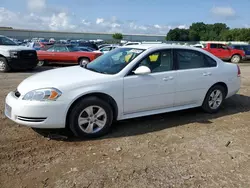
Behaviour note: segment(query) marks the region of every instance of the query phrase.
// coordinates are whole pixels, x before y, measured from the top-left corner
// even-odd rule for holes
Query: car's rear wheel
[[[11,69],[8,64],[7,60],[3,57],[0,57],[0,72],[7,72],[11,70]]]
[[[80,66],[84,66],[90,62],[91,61],[87,58],[81,58],[79,61]]]
[[[226,93],[224,87],[220,85],[216,85],[209,89],[205,98],[202,106],[203,110],[209,113],[217,113],[221,106],[224,101]]]
[[[69,127],[74,134],[75,136],[82,137],[93,138],[102,136],[108,132],[111,126],[113,118],[113,114],[112,109],[110,105],[104,101],[96,97],[89,97],[81,100],[76,104],[73,107],[69,115]]]
[[[233,63],[237,63],[236,64],[240,62],[241,60],[241,56],[239,55],[233,55],[231,59],[232,64]]]

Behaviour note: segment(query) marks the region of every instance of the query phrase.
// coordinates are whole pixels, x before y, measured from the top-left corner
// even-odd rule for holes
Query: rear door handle
[[[210,72],[205,72],[204,71],[203,76],[211,76],[213,74]]]
[[[167,76],[169,77],[165,77],[164,76],[163,81],[165,81],[173,80],[175,78],[172,76]]]

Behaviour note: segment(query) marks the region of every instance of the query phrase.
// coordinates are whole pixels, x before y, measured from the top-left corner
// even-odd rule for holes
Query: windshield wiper
[[[100,71],[97,70],[92,68],[88,68],[86,65],[85,67],[82,68],[84,68],[91,71],[104,74],[108,74],[106,72]]]

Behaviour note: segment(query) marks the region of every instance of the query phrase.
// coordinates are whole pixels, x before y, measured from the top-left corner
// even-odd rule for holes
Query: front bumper
[[[28,59],[12,58],[7,58],[8,65],[13,69],[23,70],[32,68],[36,67],[38,63],[38,59]]]
[[[10,92],[7,96],[5,102],[5,115],[10,119],[15,122],[19,124],[24,125],[35,128],[54,128],[65,128],[66,117],[67,111],[67,104],[61,101],[26,101],[21,99],[21,97],[17,98],[14,93],[15,92]]]

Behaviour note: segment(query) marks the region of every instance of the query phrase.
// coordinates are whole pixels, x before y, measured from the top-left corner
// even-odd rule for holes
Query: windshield
[[[6,37],[1,37],[0,35],[0,45],[17,45],[15,42]]]
[[[115,74],[119,72],[134,59],[145,50],[140,49],[128,48],[117,48],[105,54],[100,56],[89,64],[87,64],[85,68],[96,72],[107,74]]]

